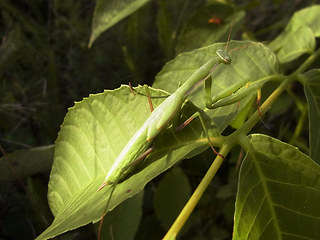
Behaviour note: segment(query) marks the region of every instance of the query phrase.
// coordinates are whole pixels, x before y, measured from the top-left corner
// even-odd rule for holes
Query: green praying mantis
[[[107,185],[114,185],[127,174],[133,164],[138,162],[152,152],[153,148],[152,146],[152,141],[160,132],[178,113],[182,105],[195,86],[200,81],[208,79],[213,71],[220,63],[229,64],[231,63],[231,59],[229,55],[222,50],[217,50],[217,56],[211,58],[201,67],[181,86],[155,109],[141,127],[134,135],[123,149],[109,170],[105,178],[103,183],[98,190],[99,191]]]
[[[175,117],[179,117],[179,111],[189,95],[201,82],[205,81],[206,108],[213,109],[239,101],[250,90],[258,88],[260,84],[253,84],[248,87],[243,86],[247,83],[241,82],[232,86],[216,95],[212,99],[211,94],[212,79],[211,75],[220,63],[227,65],[231,64],[231,58],[229,54],[232,50],[228,54],[227,51],[228,43],[225,50],[218,50],[215,56],[211,58],[188,78],[186,82],[160,104],[150,115],[144,123],[132,137],[120,153],[107,173],[103,182],[98,191],[102,190],[105,186],[111,186],[111,190],[103,216],[105,215],[113,193],[117,184],[129,174],[135,164],[139,162],[147,156],[154,150],[153,139],[167,126],[172,122]],[[208,144],[215,153],[224,159],[225,157],[219,154],[214,148],[211,142],[205,125],[200,113],[196,112],[187,120],[176,129],[180,130],[183,128],[194,118],[199,117],[201,123],[208,139]],[[100,232],[103,220],[103,218],[101,219],[99,233],[99,240],[100,238]],[[238,94],[231,94],[238,90]]]
[[[111,190],[106,209],[107,210],[109,204],[114,190],[119,181],[125,177],[130,172],[130,168],[136,163],[143,159],[153,151],[152,141],[161,131],[164,127],[168,125],[173,118],[178,115],[182,105],[195,86],[199,81],[208,79],[213,71],[220,63],[229,64],[231,63],[231,59],[229,55],[222,50],[218,50],[217,55],[210,59],[201,67],[182,85],[172,94],[167,98],[155,109],[137,132],[132,137],[120,153],[107,173],[103,183],[98,190],[99,191],[108,185],[111,185]],[[220,155],[214,149],[210,141],[210,139],[207,134],[209,144],[216,154]],[[199,115],[201,121],[202,123],[201,115]],[[101,220],[100,227],[102,224]]]

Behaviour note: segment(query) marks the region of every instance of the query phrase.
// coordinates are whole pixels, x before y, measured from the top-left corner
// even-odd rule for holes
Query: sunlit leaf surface
[[[306,155],[300,152],[297,148],[265,135],[255,134],[251,136],[250,142],[252,149],[247,154],[244,160],[240,171],[238,191],[236,203],[234,233],[233,240],[240,240],[273,239],[277,240],[290,239],[313,239],[315,240],[320,238],[320,208],[318,203],[320,198],[320,167]]]

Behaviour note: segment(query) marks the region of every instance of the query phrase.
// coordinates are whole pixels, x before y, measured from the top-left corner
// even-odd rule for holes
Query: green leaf
[[[47,183],[43,181],[44,180],[40,177],[34,176],[36,177],[29,177],[27,180],[27,185],[26,185],[28,193],[28,196],[32,201],[33,208],[35,216],[37,219],[41,219],[43,223],[42,225],[42,229],[48,226],[49,224],[53,219],[53,217],[48,205],[47,198]],[[30,217],[30,212],[25,213]],[[53,155],[52,158],[53,160]]]
[[[243,82],[243,86],[248,82],[254,83],[270,75],[280,73],[280,65],[274,53],[267,47],[259,43],[255,43],[244,41],[231,41],[229,44],[229,49],[240,48],[230,53],[233,62],[229,66],[221,64],[216,68],[212,75],[213,81],[212,92],[212,96],[240,81]],[[209,46],[197,49],[191,52],[180,54],[173,60],[167,63],[157,76],[153,87],[163,89],[169,92],[174,92],[177,88],[179,84],[182,84],[211,57],[216,56],[217,49],[225,49],[225,44],[221,43],[217,43]],[[213,119],[220,131],[223,131],[228,125],[242,109],[250,99],[254,92],[242,100],[237,112],[237,103],[205,112]],[[199,108],[205,110],[205,99],[203,87],[199,87],[190,95],[189,99]]]
[[[235,15],[234,11],[234,7],[219,3],[221,4],[214,4],[207,6],[205,6],[194,13],[188,20],[184,26],[178,38],[178,42],[176,48],[177,53],[188,51],[211,44],[215,42],[223,41],[227,41],[231,25],[232,25],[232,33],[236,34],[238,28],[245,15],[244,11],[237,12]],[[222,23],[210,23],[209,20],[213,18],[219,19]]]
[[[28,177],[34,174],[43,172],[48,171],[51,167],[53,159],[54,145],[47,145],[49,146],[37,147],[29,149],[19,150],[12,153],[8,154],[0,159],[0,181],[13,181],[22,178]]]
[[[157,0],[157,10],[156,21],[158,36],[158,40],[162,50],[165,60],[170,60],[176,55],[175,51],[175,47],[177,43],[177,39],[181,34],[181,30],[188,20],[200,6],[202,6],[204,2],[203,1],[183,0],[168,1],[166,0]]]
[[[272,50],[276,52],[280,62],[283,63],[291,61],[297,58],[303,54],[307,53],[311,54],[315,48],[315,37],[320,37],[320,20],[319,22],[320,6],[315,4],[315,6],[309,7],[296,12],[287,25],[283,32],[274,40],[268,45]]]
[[[172,171],[168,172],[164,178],[160,182],[157,188],[154,198],[154,205],[156,214],[162,225],[164,229],[168,230],[187,202],[191,195],[191,189],[190,185],[186,176],[180,168],[174,168]]]
[[[90,48],[92,44],[99,35],[129,15],[134,12],[148,2],[150,0],[98,0],[95,9],[92,22],[92,30],[89,43]]]
[[[118,206],[109,214],[105,216],[101,230],[101,240],[107,239],[128,240],[134,239],[135,235],[137,231],[142,214],[143,191],[132,198],[128,199]],[[98,230],[99,224],[97,224],[97,232]]]
[[[168,1],[163,0],[159,0],[157,1],[158,7],[158,9],[156,21],[157,26],[159,43],[162,49],[162,51],[165,57],[165,59],[170,59],[171,57],[174,53],[173,49],[175,38],[172,33],[174,31],[173,29],[173,25],[171,17],[170,10],[172,10],[168,5]],[[177,1],[173,1],[174,4]]]
[[[306,53],[312,54],[315,48],[315,38],[311,29],[307,26],[301,26],[301,28],[296,28],[292,22],[286,28],[283,33],[278,36],[274,41],[269,44],[269,46],[272,50],[276,52],[280,62],[285,63],[293,60],[297,58],[303,54]]]
[[[247,103],[242,110],[237,116],[237,117],[230,122],[230,126],[234,128],[234,129],[238,129],[241,128],[247,119],[252,109],[253,104],[256,102],[256,97],[252,97]],[[259,106],[257,105],[256,105],[257,107]]]
[[[234,232],[233,240],[242,239],[302,239],[320,239],[320,210],[319,206],[320,192],[320,167],[306,155],[302,153],[295,147],[265,135],[255,134],[250,136],[250,143],[252,148],[247,154],[241,166],[236,204]]]
[[[147,214],[141,219],[139,229],[135,237],[137,237],[134,239],[142,240],[157,239],[161,239],[165,234],[165,233],[154,215],[155,214]]]
[[[216,225],[210,224],[209,228],[210,234],[210,239],[219,240],[230,239],[230,235],[231,236],[230,232],[218,225]],[[204,239],[206,239],[205,237]]]
[[[319,19],[320,9],[320,5],[313,5],[315,6],[308,7],[296,12],[291,20],[296,22],[295,23],[296,28],[300,28],[299,24],[302,25],[306,25],[311,29],[315,36],[316,37],[320,37],[320,24]]]
[[[56,143],[55,157],[50,177],[48,197],[50,207],[55,217],[54,223],[36,239],[45,239],[54,237],[62,233],[99,220],[106,207],[112,186],[106,187],[99,192],[97,191],[103,181],[106,174],[119,154],[134,134],[143,124],[151,113],[146,95],[146,87],[138,87],[134,90],[140,93],[133,95],[129,87],[123,85],[118,89],[92,95],[80,102],[76,103],[74,107],[70,108],[61,127]],[[120,183],[117,184],[110,201],[108,210],[111,210],[125,200],[139,192],[144,188],[145,184],[183,158],[191,157],[208,148],[207,140],[199,120],[195,119],[181,131],[176,132],[175,128],[165,129],[154,140],[155,151],[147,157],[144,162],[135,167],[135,171]],[[150,94],[155,108],[168,96],[166,92],[149,88]],[[178,125],[182,123],[197,110],[189,101],[182,109]],[[206,118],[212,136],[218,135],[217,130],[209,123],[210,119]]]
[[[305,73],[306,80],[304,83],[304,89],[308,104],[309,124],[309,149],[311,158],[318,163],[320,163],[320,150],[319,146],[320,144],[320,130],[319,126],[320,118],[320,80],[319,82],[320,76],[320,69],[315,69]]]

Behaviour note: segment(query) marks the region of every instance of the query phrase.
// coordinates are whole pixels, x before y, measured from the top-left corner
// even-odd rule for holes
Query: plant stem
[[[206,174],[183,209],[167,233],[164,237],[163,240],[170,240],[175,239],[177,235],[180,231],[192,212],[199,201],[204,192],[210,183],[223,162],[223,158],[219,156],[216,156],[215,160],[214,160]],[[230,144],[224,144],[221,148],[219,152],[221,155],[226,156],[230,150]]]
[[[289,89],[287,89],[287,93],[292,97],[295,102],[296,106],[300,113],[300,115],[293,135],[289,142],[289,144],[294,144],[298,143],[298,140],[304,128],[303,128],[305,124],[305,120],[307,119],[307,112],[308,114],[306,103],[305,103]]]
[[[293,73],[291,74],[294,75],[300,73],[300,74],[306,71],[306,70],[316,59],[320,57],[320,49],[318,49],[315,53],[308,57],[306,61]]]

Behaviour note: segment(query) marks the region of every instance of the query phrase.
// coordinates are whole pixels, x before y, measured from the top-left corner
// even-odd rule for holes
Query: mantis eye
[[[223,63],[227,64],[231,64],[231,58],[225,51],[221,50],[217,50],[216,53],[221,59],[223,62]]]

